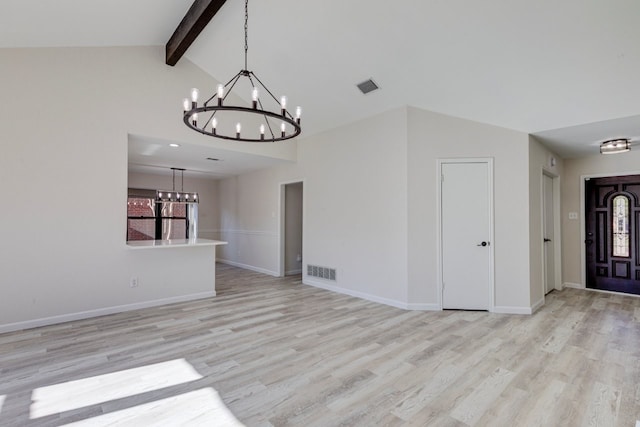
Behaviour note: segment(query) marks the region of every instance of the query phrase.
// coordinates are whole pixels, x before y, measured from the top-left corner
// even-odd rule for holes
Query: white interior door
[[[447,162],[441,164],[442,181],[441,185],[442,279],[442,301],[444,309],[461,309],[490,310],[493,289],[491,263],[492,258],[491,235],[492,213],[490,167],[489,161],[480,162]]]
[[[544,271],[545,295],[555,288],[555,259],[554,242],[555,238],[554,233],[554,188],[553,178],[543,174],[543,231]]]

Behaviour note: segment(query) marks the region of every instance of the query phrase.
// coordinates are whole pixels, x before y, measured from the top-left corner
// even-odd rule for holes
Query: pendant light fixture
[[[173,183],[173,187],[171,191],[167,190],[156,190],[156,202],[174,202],[197,203],[199,202],[198,192],[184,192],[184,173],[185,169],[181,168],[171,168],[173,177],[172,181]],[[176,190],[176,171],[181,172],[181,190]]]
[[[288,140],[297,136],[301,133],[301,107],[295,108],[295,117],[290,113],[287,107],[287,97],[283,96],[278,99],[247,66],[248,46],[248,0],[245,0],[245,23],[244,28],[245,40],[244,55],[245,61],[244,68],[239,72],[225,85],[219,84],[215,93],[199,106],[199,91],[195,87],[191,91],[190,98],[185,98],[183,104],[183,122],[190,128],[200,133],[214,137],[230,140],[252,142],[272,142]],[[232,104],[226,100],[234,87],[239,91],[241,86],[246,86],[244,95],[251,98],[251,103],[245,106]]]
[[[606,141],[601,143],[600,148],[600,154],[614,154],[626,152],[630,151],[630,143],[629,139],[624,138],[615,139]]]

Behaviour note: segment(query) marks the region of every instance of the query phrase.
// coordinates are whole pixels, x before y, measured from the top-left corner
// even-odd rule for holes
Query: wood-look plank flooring
[[[640,417],[640,298],[569,289],[548,295],[546,306],[532,316],[460,311],[428,312],[406,311],[302,285],[299,277],[279,279],[219,264],[216,297],[0,335],[0,426],[108,425],[357,426],[633,426]]]

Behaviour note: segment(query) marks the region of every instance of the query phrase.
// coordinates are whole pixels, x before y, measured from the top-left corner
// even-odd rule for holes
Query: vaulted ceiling
[[[320,1],[274,0],[249,2],[249,66],[275,93],[287,95],[292,104],[304,106],[304,137],[406,104],[537,135],[566,158],[597,153],[600,140],[617,137],[631,137],[640,141],[640,24],[640,2],[633,0],[486,0],[481,2],[466,0],[326,0]],[[193,1],[189,0],[3,0],[0,4],[0,47],[165,45]],[[184,56],[223,82],[244,67],[244,1],[228,0]],[[354,85],[372,77],[381,89],[365,96]]]

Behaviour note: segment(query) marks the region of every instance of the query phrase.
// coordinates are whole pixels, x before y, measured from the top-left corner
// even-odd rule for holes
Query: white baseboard
[[[129,311],[159,306],[176,303],[208,298],[216,296],[216,291],[209,291],[200,293],[173,297],[122,305],[102,308],[91,310],[36,319],[26,321],[0,325],[0,334],[10,332],[38,327],[85,319]]]
[[[442,309],[439,304],[425,303],[407,303],[405,309],[409,310],[422,311],[442,311]]]
[[[535,310],[531,307],[526,307],[506,306],[495,306],[491,312],[501,314],[517,314],[532,315]]]
[[[300,274],[302,273],[302,269],[298,269],[294,270],[289,270],[285,272],[285,275],[295,275]]]
[[[564,282],[563,285],[563,287],[578,289],[585,289],[585,286],[581,284],[568,282]]]
[[[535,313],[536,312],[543,306],[544,306],[545,301],[544,297],[541,299],[532,306],[531,310],[531,314]]]
[[[219,258],[215,261],[221,263],[256,272],[265,274],[276,277],[279,277],[279,274],[276,272],[261,268],[228,260]]]
[[[308,285],[327,290],[359,298],[378,303],[387,305],[406,310],[438,311],[442,309],[436,304],[411,304],[366,293],[345,288],[330,284],[324,281],[307,278],[303,278],[302,284]]]

